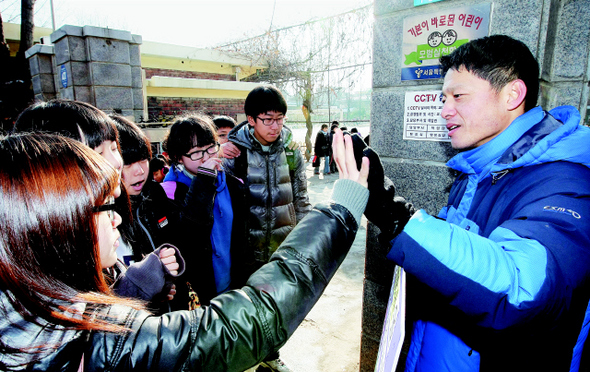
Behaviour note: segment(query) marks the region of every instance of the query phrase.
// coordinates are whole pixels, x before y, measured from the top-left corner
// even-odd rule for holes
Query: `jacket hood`
[[[244,121],[232,129],[228,135],[229,141],[242,146],[250,150],[262,151],[261,145],[253,136],[250,132],[250,127],[248,121]],[[282,148],[284,144],[288,144],[292,139],[292,133],[290,129],[284,125],[283,126],[280,137],[270,145],[270,152],[274,152]]]
[[[586,148],[590,140],[590,128],[580,125],[580,114],[574,106],[560,106],[548,112],[544,111],[539,107],[530,110],[517,118],[499,135],[487,143],[477,148],[458,154],[447,163],[448,166],[464,173],[479,173],[487,169],[491,172],[499,172],[504,170],[558,161],[567,161],[584,165],[590,168],[590,153]]]
[[[190,187],[192,180],[189,176],[184,173],[184,166],[180,164],[174,164],[170,169],[164,178],[163,182],[180,182]]]

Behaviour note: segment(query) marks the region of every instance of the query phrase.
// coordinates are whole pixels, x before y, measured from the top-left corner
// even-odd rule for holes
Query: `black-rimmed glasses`
[[[183,155],[194,161],[200,160],[204,157],[205,153],[212,155],[216,154],[219,150],[220,148],[220,144],[216,142],[203,150],[197,150],[190,153]]]
[[[107,198],[106,197],[105,203],[102,205],[93,207],[93,212],[97,213],[105,211],[113,224],[115,221],[115,209],[116,207],[114,202],[114,198],[115,197],[111,196]]]
[[[266,126],[270,126],[274,123],[277,123],[278,125],[282,125],[285,119],[285,117],[273,118],[262,118],[258,116],[257,115],[257,119],[261,120],[264,125]]]

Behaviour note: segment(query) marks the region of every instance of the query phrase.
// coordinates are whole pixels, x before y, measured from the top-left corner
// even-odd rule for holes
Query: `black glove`
[[[401,196],[395,196],[395,185],[389,178],[384,175],[383,166],[378,155],[372,148],[368,147],[361,137],[356,133],[351,135],[353,146],[353,150],[358,169],[360,170],[363,156],[368,157],[370,164],[368,178],[369,199],[364,213],[368,220],[377,226],[381,232],[379,239],[382,243],[386,242],[388,243],[401,232],[410,218],[416,211],[412,204],[408,202]]]

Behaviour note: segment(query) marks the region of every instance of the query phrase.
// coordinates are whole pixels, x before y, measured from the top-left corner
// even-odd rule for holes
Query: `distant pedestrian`
[[[322,158],[324,158],[324,174],[330,174],[330,154],[328,142],[328,124],[323,124],[320,131],[317,133],[315,142],[314,146],[315,160],[313,165],[314,167],[314,174],[320,174],[319,169],[321,162]]]
[[[333,140],[334,134],[334,129],[339,127],[339,122],[337,121],[333,121],[331,127],[330,132],[328,136],[328,142],[330,153],[330,172],[333,173],[337,173],[338,171],[336,164],[333,158],[332,147]]]

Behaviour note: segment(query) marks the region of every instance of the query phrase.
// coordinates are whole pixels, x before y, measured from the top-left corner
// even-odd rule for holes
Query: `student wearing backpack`
[[[248,252],[254,255],[254,264],[252,272],[266,263],[286,237],[311,209],[308,196],[304,161],[300,151],[291,149],[292,135],[291,131],[283,125],[287,109],[287,105],[280,91],[273,86],[261,86],[252,90],[248,95],[245,102],[245,112],[248,120],[241,123],[230,132],[229,139],[240,149],[240,155],[232,159],[224,158],[224,168],[231,174],[246,181],[247,190],[247,201],[249,209],[248,224]],[[261,365],[276,371],[288,371],[276,353]]]
[[[254,253],[258,266],[262,266],[294,227],[311,209],[307,192],[307,184],[304,161],[300,152],[286,149],[285,142],[292,137],[291,131],[283,125],[287,108],[286,102],[278,89],[271,86],[260,86],[251,91],[245,100],[245,112],[248,120],[241,123],[230,132],[228,139],[240,148],[240,156],[232,159],[224,159],[224,168],[231,174],[246,181],[249,193],[249,247]]]

